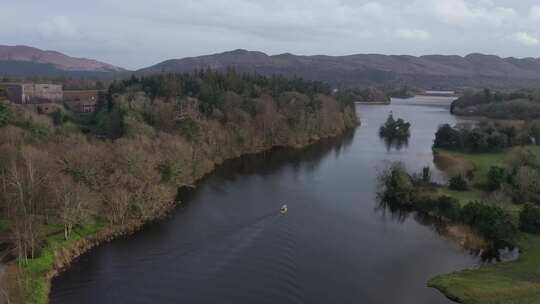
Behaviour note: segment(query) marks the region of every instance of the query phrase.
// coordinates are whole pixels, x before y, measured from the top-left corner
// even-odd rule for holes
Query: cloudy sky
[[[14,45],[21,44],[60,51],[73,56],[93,58],[127,68],[138,68],[154,64],[166,59],[201,55],[241,48],[275,54],[287,52],[309,55],[314,54],[342,55],[358,53],[409,54],[413,55],[434,54],[452,54],[463,55],[476,52],[518,57],[540,57],[540,0],[376,0],[372,1],[352,0],[97,0],[90,1],[70,0],[0,0],[3,4],[0,13],[0,44]]]

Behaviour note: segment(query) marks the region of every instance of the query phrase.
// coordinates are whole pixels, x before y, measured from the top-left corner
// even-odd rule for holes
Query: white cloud
[[[381,3],[377,2],[369,2],[360,6],[359,11],[363,12],[364,14],[373,16],[374,17],[384,17],[387,12],[385,8]]]
[[[39,26],[39,31],[44,37],[49,38],[74,38],[79,37],[80,33],[76,27],[67,16],[56,16],[52,18],[52,19],[42,23]]]
[[[395,36],[403,39],[421,41],[425,41],[431,39],[431,34],[425,30],[417,29],[401,28],[395,31]]]
[[[533,21],[540,21],[540,5],[534,5],[536,6],[532,6],[529,11],[529,19]]]
[[[540,45],[540,40],[536,37],[526,32],[519,32],[514,35],[515,40],[520,43],[527,46],[535,46]]]
[[[461,27],[475,28],[476,29],[488,27],[499,27],[512,22],[519,14],[511,7],[499,6],[490,1],[482,1],[478,2],[463,0],[416,0],[411,7],[413,10],[417,10],[423,12],[426,18],[433,18],[437,21]]]

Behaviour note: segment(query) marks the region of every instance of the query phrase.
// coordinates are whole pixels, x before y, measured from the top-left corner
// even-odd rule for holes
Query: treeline
[[[451,106],[451,113],[459,115],[484,116],[489,118],[500,119],[512,119],[531,120],[540,118],[540,92],[532,91],[517,91],[509,93],[499,92],[493,92],[486,88],[483,92],[468,92],[463,96],[453,102]]]
[[[341,102],[347,104],[357,102],[390,102],[390,96],[386,94],[384,90],[373,87],[366,88],[353,88],[343,89],[339,90],[336,94],[336,98]]]
[[[296,92],[308,96],[313,103],[309,106],[317,107],[315,96],[318,94],[331,95],[331,89],[327,84],[317,81],[307,81],[300,78],[288,79],[282,76],[277,75],[270,77],[266,77],[255,74],[238,73],[232,68],[223,73],[211,70],[203,70],[188,74],[171,74],[137,77],[133,76],[129,79],[112,83],[109,89],[109,95],[122,94],[131,91],[143,91],[150,99],[163,98],[167,101],[182,99],[186,97],[197,98],[200,102],[200,111],[210,116],[214,110],[223,110],[225,93],[232,92],[237,94],[247,101],[267,95],[277,98],[285,92]],[[248,111],[253,110],[247,102],[244,109]]]
[[[533,122],[523,123],[518,125],[505,123],[493,123],[484,121],[477,125],[473,126],[467,126],[453,127],[447,124],[440,126],[436,133],[433,148],[437,148],[465,152],[497,152],[513,146],[529,145],[535,143],[540,145],[540,122]]]

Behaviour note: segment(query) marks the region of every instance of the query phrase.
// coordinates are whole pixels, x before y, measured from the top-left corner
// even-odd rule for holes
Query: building
[[[18,104],[35,104],[58,103],[62,102],[63,98],[63,92],[62,85],[48,84],[24,83],[9,83],[3,85],[7,92],[8,99],[12,102]]]
[[[104,100],[104,92],[97,90],[76,90],[72,91],[64,91],[64,104],[71,110],[75,112],[82,113],[91,113],[95,112],[98,107]]]

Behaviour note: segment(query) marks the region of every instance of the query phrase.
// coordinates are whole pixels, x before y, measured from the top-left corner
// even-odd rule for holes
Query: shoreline
[[[46,299],[34,299],[36,303],[49,303],[49,297],[52,280],[67,270],[78,258],[99,246],[110,242],[121,237],[132,235],[142,230],[146,226],[161,220],[165,218],[173,212],[182,202],[173,202],[172,202],[160,212],[144,219],[134,219],[130,220],[126,223],[119,225],[106,224],[98,229],[97,232],[82,236],[77,240],[63,244],[57,248],[51,248],[53,256],[52,268],[47,270],[44,274]],[[360,124],[359,120],[355,125],[331,134],[309,138],[305,144],[297,144],[286,146],[277,145],[259,149],[255,151],[249,151],[245,153],[215,162],[205,170],[192,178],[191,187],[196,188],[198,183],[211,174],[221,165],[228,161],[240,158],[244,156],[270,152],[275,149],[283,148],[290,149],[302,149],[318,143],[326,139],[337,138],[356,128]],[[7,288],[8,294],[12,297],[14,292],[16,300],[9,303],[17,304],[19,299],[23,303],[23,298],[29,293],[17,282],[10,282],[9,278],[19,278],[18,272],[27,272],[15,260],[8,263],[0,265],[6,268],[3,277],[0,277],[0,287],[3,283]]]
[[[390,105],[391,103],[391,101],[378,101],[374,102],[355,102],[356,105]]]

